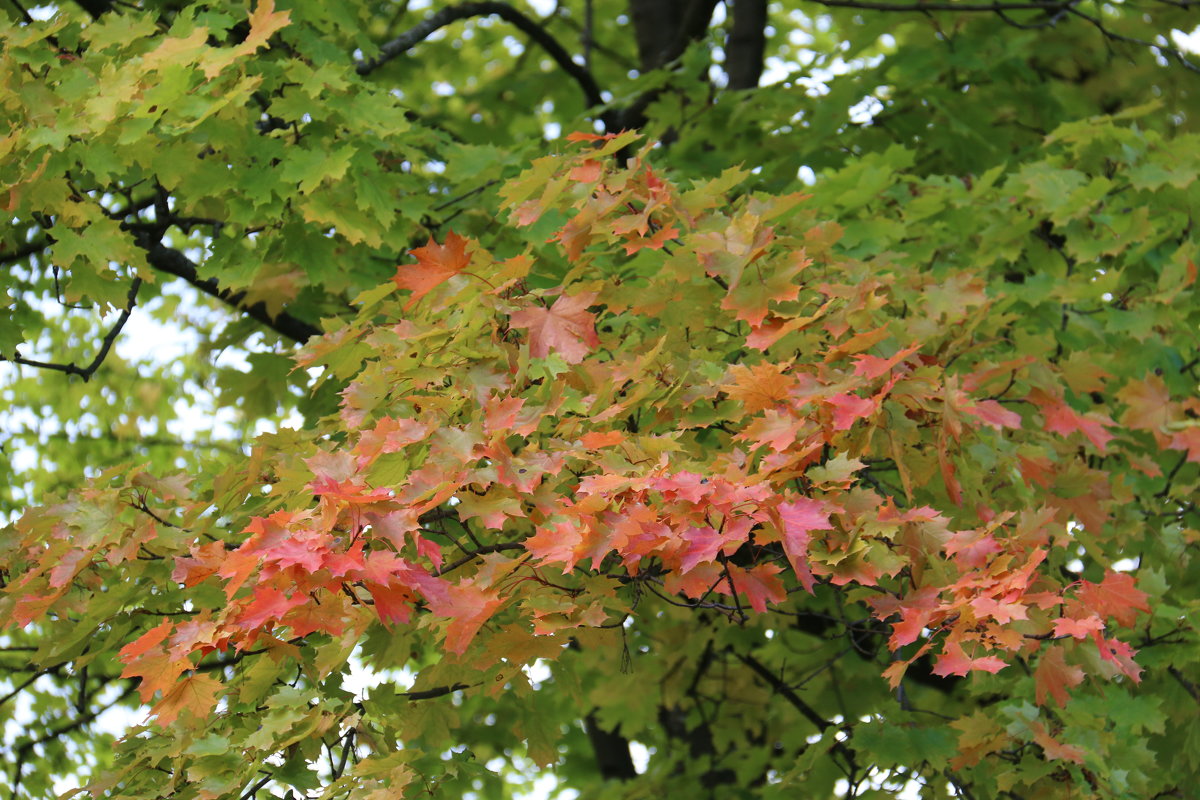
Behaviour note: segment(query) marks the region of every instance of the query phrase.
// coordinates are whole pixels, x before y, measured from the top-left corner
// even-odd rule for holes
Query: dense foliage
[[[8,308],[0,323],[3,508],[12,521],[0,533],[0,708],[11,797],[44,797],[79,786],[93,797],[510,797],[523,788],[580,797],[1187,797],[1200,777],[1200,573],[1195,496],[1200,482],[1199,311],[1193,213],[1200,205],[1195,68],[1174,33],[1200,23],[1189,2],[884,3],[632,0],[627,7],[567,0],[550,9],[494,2],[90,2],[51,8],[5,7],[0,40],[0,200],[11,222],[0,243]],[[155,346],[172,329],[186,344],[176,353]]]

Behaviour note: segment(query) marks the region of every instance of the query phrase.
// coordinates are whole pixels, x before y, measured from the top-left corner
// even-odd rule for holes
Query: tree
[[[946,2],[633,0],[619,10],[582,0],[535,8],[522,3],[88,2],[48,9],[4,6],[0,198],[11,222],[1,244],[9,312],[1,319],[7,524],[0,539],[3,714],[11,797],[46,797],[81,780],[93,797],[506,797],[535,780],[590,796],[1186,797],[1200,774],[1196,496],[1200,474],[1195,209],[1200,206],[1200,156],[1191,97],[1197,71],[1177,34],[1197,25],[1191,2]],[[130,335],[148,319],[188,332],[189,352],[162,358]],[[118,741],[103,720],[142,707]]]

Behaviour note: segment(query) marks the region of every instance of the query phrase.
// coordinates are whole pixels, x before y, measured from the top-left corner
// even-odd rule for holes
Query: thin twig
[[[537,43],[580,88],[589,108],[605,105],[602,92],[588,69],[574,61],[566,49],[537,22],[507,3],[489,0],[484,2],[466,2],[446,7],[381,46],[379,57],[356,63],[356,70],[359,75],[368,75],[382,65],[407,52],[437,31],[456,21],[469,18],[495,15],[513,25]],[[615,117],[607,112],[599,117],[607,129],[613,130],[617,127]]]
[[[23,358],[16,352],[11,358],[0,354],[0,359],[23,365],[62,372],[72,375],[80,376],[84,382],[88,382],[104,361],[129,318],[136,301],[137,294],[143,281],[138,277],[133,280],[127,298],[126,305],[117,321],[104,338],[99,351],[87,367],[81,368],[74,363],[66,364],[47,362]]]

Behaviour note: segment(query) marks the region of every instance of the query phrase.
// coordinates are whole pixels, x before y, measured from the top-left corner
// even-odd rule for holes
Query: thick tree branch
[[[105,336],[98,352],[87,367],[78,367],[75,363],[65,364],[26,359],[16,353],[10,358],[0,354],[0,359],[27,366],[58,371],[81,377],[85,383],[89,381],[106,358],[131,314],[142,282],[141,278],[134,278],[127,296],[127,302],[117,321]]]
[[[733,90],[752,89],[758,86],[764,63],[767,14],[767,0],[736,0],[733,6],[733,20],[726,46],[726,69],[728,77],[728,88]]]
[[[382,65],[407,52],[438,30],[456,21],[469,18],[495,15],[513,25],[544,49],[560,68],[578,84],[589,108],[604,105],[601,91],[593,76],[585,67],[575,62],[563,46],[538,23],[507,3],[489,0],[482,2],[464,2],[444,8],[383,45],[379,57],[357,63],[356,70],[359,75],[367,75]],[[600,117],[607,128],[615,127],[615,121],[608,112]]]
[[[221,287],[215,278],[203,279],[199,277],[197,266],[181,252],[165,246],[146,233],[140,231],[136,236],[137,243],[146,251],[148,264],[156,270],[182,278],[194,287],[244,313],[284,337],[302,344],[312,337],[321,334],[320,328],[285,312],[275,316],[269,314],[263,302],[248,306],[243,304],[246,292],[232,292]]]
[[[595,757],[601,777],[607,780],[631,780],[637,776],[629,747],[629,741],[617,731],[608,731],[600,726],[593,712],[586,716],[584,726]]]

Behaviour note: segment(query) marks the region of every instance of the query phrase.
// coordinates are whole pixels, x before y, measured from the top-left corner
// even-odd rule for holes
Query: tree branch
[[[425,690],[398,693],[398,695],[406,698],[411,701],[416,701],[435,698],[450,694],[456,691],[468,689],[480,684],[470,684],[456,683],[451,685]]]
[[[764,64],[765,42],[767,18],[767,0],[736,0],[733,7],[733,20],[726,46],[727,55],[726,70],[728,77],[728,88],[732,90],[751,89],[758,86]]]
[[[575,62],[563,46],[538,23],[507,3],[489,0],[481,2],[465,2],[446,7],[381,46],[381,54],[373,59],[358,62],[355,69],[359,75],[368,75],[380,66],[407,52],[438,30],[456,21],[469,18],[495,15],[513,25],[532,39],[578,84],[589,108],[605,105],[601,91],[593,76],[585,67]],[[615,118],[609,111],[600,116],[607,129],[617,128]]]
[[[148,264],[155,269],[181,278],[204,293],[220,300],[288,339],[302,344],[310,338],[321,334],[320,328],[285,312],[272,317],[262,302],[249,306],[244,305],[245,292],[233,292],[221,288],[215,278],[203,279],[199,277],[197,266],[180,251],[167,247],[145,232],[138,232],[135,237],[138,245],[146,251]]]
[[[451,563],[446,565],[434,574],[438,576],[444,575],[456,569],[485,554],[511,550],[519,550],[524,549],[524,544],[517,542],[509,542],[482,546]]]
[[[2,245],[0,245],[0,263],[6,264],[23,260],[34,254],[46,249],[50,244],[48,237],[42,236],[33,241],[17,247],[11,251]]]
[[[822,733],[833,724],[819,714],[806,702],[776,676],[764,665],[752,656],[738,653],[736,657],[762,678],[778,693],[819,729]]]
[[[128,292],[126,305],[117,321],[105,336],[98,352],[90,364],[82,369],[73,362],[69,364],[46,362],[23,358],[16,352],[12,358],[0,355],[0,359],[23,365],[52,370],[80,376],[84,382],[88,382],[104,361],[129,318],[136,301],[137,295],[143,280],[139,277],[134,279]]]

